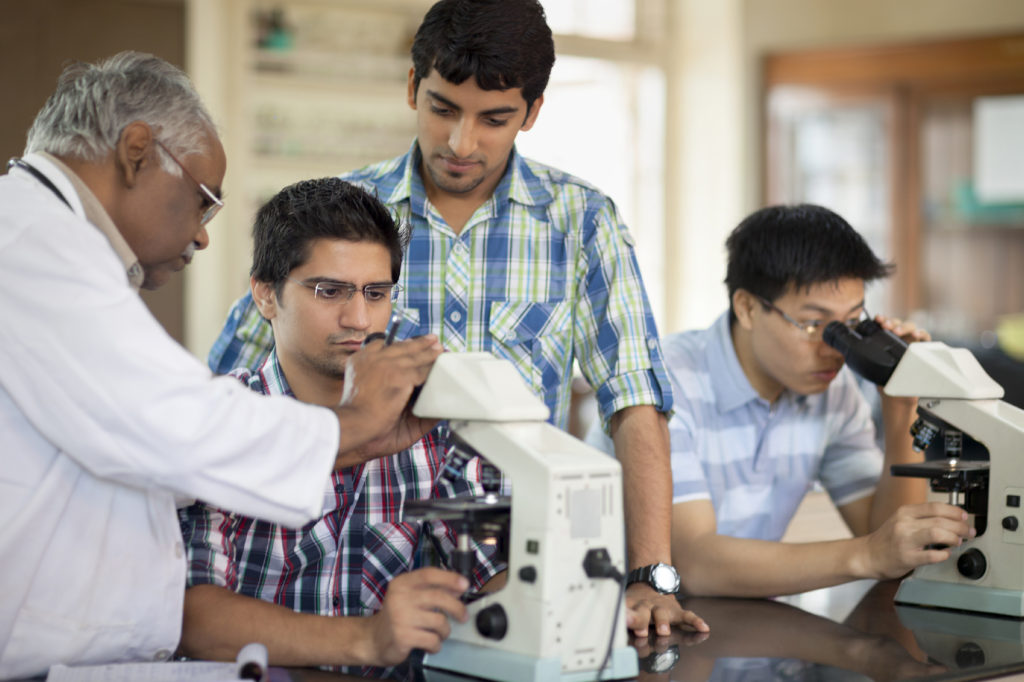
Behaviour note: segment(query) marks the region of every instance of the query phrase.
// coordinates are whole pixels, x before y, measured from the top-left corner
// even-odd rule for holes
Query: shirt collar
[[[143,270],[136,256],[96,196],[81,178],[58,158],[48,152],[36,152],[26,156],[25,160],[39,170],[59,186],[69,184],[73,190],[73,196],[67,197],[76,213],[81,215],[104,235],[117,255],[125,269],[129,284],[137,291],[142,285],[144,278]],[[59,182],[62,178],[67,183]]]
[[[721,412],[729,412],[752,401],[766,402],[758,394],[746,376],[738,359],[732,338],[729,312],[725,311],[715,322],[711,329],[712,339],[708,353],[708,370],[715,383],[716,404]]]
[[[513,147],[506,171],[488,200],[494,207],[512,201],[529,206],[542,206],[548,204],[553,200],[553,196],[539,176],[533,172],[525,158]],[[394,172],[399,178],[385,202],[390,204],[409,199],[413,214],[422,216],[426,215],[426,193],[420,170],[422,163],[422,154],[417,140],[414,140],[409,151],[404,157],[404,165],[400,164]]]
[[[276,353],[276,348],[272,348],[269,354],[259,369],[259,374],[263,383],[266,395],[282,395],[294,398],[294,394],[288,383]]]

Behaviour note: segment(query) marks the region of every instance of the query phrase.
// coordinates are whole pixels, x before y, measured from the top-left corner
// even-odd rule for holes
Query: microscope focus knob
[[[986,662],[985,652],[983,648],[974,642],[967,642],[956,651],[955,658],[958,668],[963,669],[983,666]]]
[[[1004,529],[1011,531],[1017,531],[1019,524],[1018,518],[1014,516],[1007,516],[1002,519],[1002,525]]]
[[[987,562],[983,553],[977,549],[973,548],[962,553],[957,561],[957,569],[961,575],[969,579],[976,580],[981,578],[987,570]]]
[[[479,633],[484,637],[497,640],[501,640],[506,634],[508,625],[506,613],[500,604],[494,604],[483,609],[477,614],[476,621],[476,626]]]

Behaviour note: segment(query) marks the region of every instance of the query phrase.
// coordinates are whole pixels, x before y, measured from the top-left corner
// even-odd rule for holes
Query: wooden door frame
[[[768,117],[768,99],[774,87],[804,85],[839,96],[850,93],[891,93],[895,108],[892,129],[890,133],[891,193],[890,219],[893,227],[892,244],[894,258],[899,266],[893,284],[894,312],[905,314],[921,306],[924,298],[920,259],[924,221],[920,205],[922,182],[920,135],[923,112],[928,99],[947,94],[974,96],[1024,92],[1024,35],[1014,34],[894,45],[805,50],[765,55],[763,62],[763,116]],[[763,144],[762,202],[768,197],[769,141],[766,135]]]

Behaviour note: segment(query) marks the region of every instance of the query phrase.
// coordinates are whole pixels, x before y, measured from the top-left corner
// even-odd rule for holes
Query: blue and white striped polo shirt
[[[671,335],[663,340],[663,349],[677,403],[670,424],[674,503],[710,498],[715,508],[718,534],[774,541],[781,539],[801,500],[818,480],[838,507],[872,493],[882,471],[883,455],[877,446],[869,407],[851,371],[845,366],[822,394],[803,396],[785,390],[773,405],[759,396],[748,380],[739,363],[730,334],[728,313],[724,313],[709,329]]]
[[[817,480],[826,489],[837,507],[872,493],[882,471],[883,455],[876,443],[870,408],[851,371],[844,367],[823,393],[804,397],[785,390],[773,405],[760,397],[749,382],[738,361],[729,330],[729,317],[727,311],[709,329],[675,334],[662,338],[662,347],[675,401],[675,411],[669,422],[673,479],[673,503],[710,498],[715,509],[718,534],[773,541],[780,540],[801,501]],[[610,452],[610,440],[592,430],[587,440]]]

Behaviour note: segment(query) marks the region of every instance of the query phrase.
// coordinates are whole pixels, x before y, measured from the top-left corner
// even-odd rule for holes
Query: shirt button
[[[657,340],[655,339],[649,339],[647,342],[647,346],[649,350],[655,350],[657,346]]]
[[[449,315],[451,322],[457,323],[461,321],[462,317],[461,313],[458,311],[454,311]]]
[[[160,649],[155,653],[153,657],[155,661],[165,661],[170,658],[171,652],[167,649]]]
[[[334,596],[332,600],[332,603],[334,607],[339,607],[341,602],[340,597],[336,596]]]
[[[183,548],[183,544],[180,542],[175,543],[175,557],[179,558],[183,557],[184,553]]]

